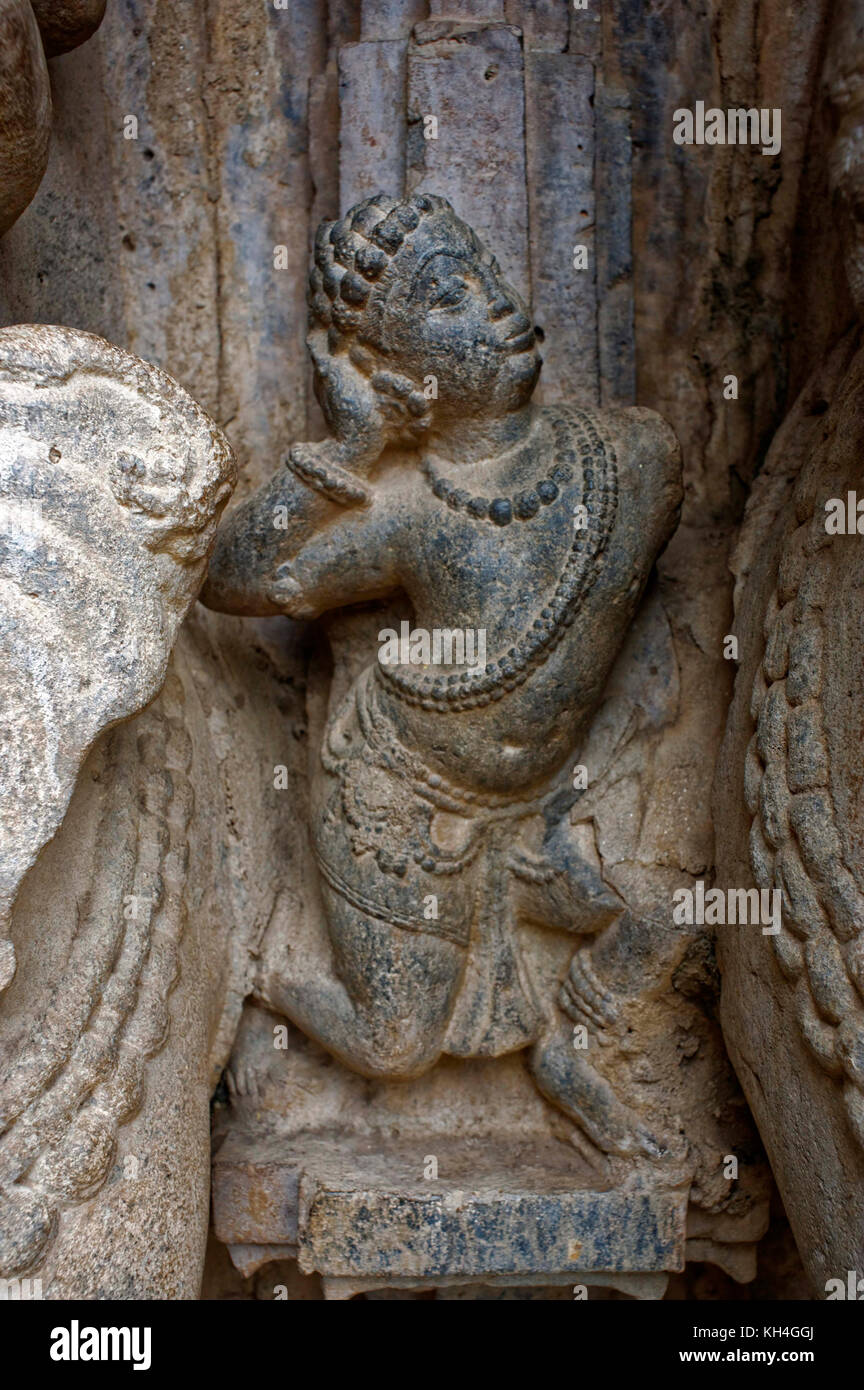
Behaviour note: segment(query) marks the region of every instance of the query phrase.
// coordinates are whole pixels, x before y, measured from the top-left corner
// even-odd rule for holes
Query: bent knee
[[[421,1076],[436,1064],[442,1053],[442,1038],[416,1037],[385,1038],[366,1034],[355,1047],[352,1065],[364,1075],[374,1080],[410,1080]]]

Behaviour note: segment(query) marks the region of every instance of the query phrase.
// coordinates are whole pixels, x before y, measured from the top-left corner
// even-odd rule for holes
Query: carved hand
[[[361,477],[367,476],[387,444],[390,431],[371,380],[355,366],[347,354],[343,353],[330,357],[317,357],[316,362],[316,393],[333,436],[321,450],[336,462]]]

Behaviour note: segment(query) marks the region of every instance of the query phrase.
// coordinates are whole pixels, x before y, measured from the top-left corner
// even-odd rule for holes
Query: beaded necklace
[[[463,511],[476,520],[487,520],[498,526],[508,525],[513,519],[527,521],[534,517],[543,505],[550,505],[559,497],[561,486],[573,479],[573,466],[577,461],[577,455],[565,438],[562,448],[560,440],[555,465],[533,487],[522,490],[512,498],[472,496],[448,479],[436,475],[429,460],[423,459],[422,472],[434,495],[456,511]]]
[[[376,677],[393,695],[411,705],[441,712],[465,710],[490,704],[522,684],[552,654],[575,619],[577,608],[589,593],[597,574],[597,561],[606,546],[616,518],[618,490],[617,463],[614,450],[605,444],[589,412],[575,409],[553,420],[557,458],[573,451],[571,439],[581,451],[583,463],[582,505],[588,522],[572,544],[552,598],[507,653],[488,663],[483,671],[472,669],[444,676],[375,663]]]

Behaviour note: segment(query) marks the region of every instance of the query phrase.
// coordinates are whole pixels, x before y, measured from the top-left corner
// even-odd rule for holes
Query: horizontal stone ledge
[[[632,1185],[622,1188],[587,1187],[577,1166],[569,1191],[557,1166],[550,1170],[545,1191],[542,1170],[534,1169],[524,1186],[501,1173],[490,1154],[491,1169],[473,1183],[428,1181],[382,1152],[353,1154],[335,1141],[330,1156],[316,1144],[305,1154],[301,1142],[280,1159],[252,1160],[238,1155],[217,1157],[213,1172],[214,1225],[217,1238],[229,1245],[296,1245],[300,1269],[332,1278],[440,1278],[446,1276],[529,1276],[533,1279],[581,1272],[668,1272],[684,1269],[687,1191]]]

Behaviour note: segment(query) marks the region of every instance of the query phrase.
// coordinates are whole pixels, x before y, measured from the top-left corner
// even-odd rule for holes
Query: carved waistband
[[[488,823],[540,813],[547,802],[565,787],[566,768],[560,775],[554,775],[540,792],[526,793],[519,791],[508,793],[485,792],[456,782],[427,767],[419,755],[401,741],[393,721],[381,707],[374,667],[369,667],[358,680],[355,695],[358,720],[367,745],[381,757],[390,769],[408,783],[415,794],[438,809],[469,818],[481,818]]]

